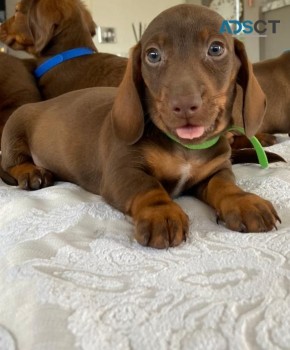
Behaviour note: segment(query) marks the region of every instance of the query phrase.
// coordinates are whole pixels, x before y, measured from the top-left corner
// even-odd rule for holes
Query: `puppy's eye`
[[[211,43],[208,50],[208,55],[211,56],[221,56],[224,52],[225,50],[223,42],[215,41]]]
[[[156,64],[160,62],[161,60],[161,54],[158,49],[154,48],[151,48],[147,50],[146,54],[146,58],[148,62],[152,64]]]

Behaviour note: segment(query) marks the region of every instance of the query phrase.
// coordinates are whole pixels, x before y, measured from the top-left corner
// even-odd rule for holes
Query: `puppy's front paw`
[[[173,202],[168,202],[170,203],[145,207],[134,217],[136,229],[135,234],[135,238],[141,245],[161,249],[176,246],[185,241],[188,233],[189,225],[188,217],[178,205]]]
[[[36,166],[32,163],[24,163],[15,166],[9,169],[9,174],[16,179],[20,188],[26,190],[35,190],[53,185],[54,179],[53,174],[48,170],[41,167]]]
[[[234,195],[229,198],[225,198],[222,202],[217,217],[223,220],[228,228],[235,231],[244,232],[266,232],[270,231],[274,228],[276,228],[276,221],[282,222],[281,221],[276,211],[271,203],[254,194],[244,192]]]
[[[29,190],[35,190],[46,187],[51,186],[53,183],[53,174],[49,171],[45,169],[36,167],[33,171],[26,173],[22,174],[19,178],[18,181],[19,185],[22,189]]]

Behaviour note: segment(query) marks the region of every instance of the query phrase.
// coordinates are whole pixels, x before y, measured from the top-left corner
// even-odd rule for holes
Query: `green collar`
[[[213,146],[219,141],[220,137],[220,136],[215,137],[200,144],[184,144],[177,139],[177,138],[170,134],[166,134],[169,138],[177,143],[178,143],[184,147],[189,149],[192,150],[200,150],[209,148]]]
[[[177,138],[170,134],[166,134],[170,139],[176,142],[186,148],[192,150],[200,150],[210,148],[216,144],[219,140],[221,136],[217,136],[200,144],[184,144],[180,142]],[[252,144],[257,154],[258,160],[262,168],[267,168],[269,164],[268,161],[267,156],[263,148],[258,139],[254,136],[250,138],[249,139],[249,140]],[[245,136],[245,132],[244,128],[237,126],[233,126],[229,128],[224,132],[231,131],[237,131]]]

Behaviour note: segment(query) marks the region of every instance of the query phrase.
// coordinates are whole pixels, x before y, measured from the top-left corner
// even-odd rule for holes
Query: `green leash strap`
[[[249,138],[248,138],[251,143],[253,146],[256,152],[260,166],[264,169],[268,167],[269,165],[268,159],[266,153],[263,148],[263,147],[259,141],[254,135],[253,137]],[[244,128],[237,126],[233,126],[230,128],[226,130],[229,131],[237,131],[242,134],[245,135],[245,131]]]
[[[172,140],[177,143],[188,149],[193,150],[201,150],[209,148],[213,146],[219,141],[220,137],[220,136],[215,137],[200,144],[184,144],[177,139],[177,138],[172,135],[167,133],[166,135]],[[266,153],[263,148],[258,139],[254,136],[250,138],[249,139],[249,140],[252,144],[256,152],[260,166],[263,168],[267,168],[269,164],[268,159]],[[244,128],[237,126],[232,126],[225,131],[237,131],[245,136],[245,132]]]

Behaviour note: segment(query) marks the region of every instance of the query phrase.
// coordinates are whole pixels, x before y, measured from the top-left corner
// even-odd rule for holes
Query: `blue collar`
[[[89,55],[95,53],[94,49],[84,47],[82,48],[77,48],[66,51],[58,54],[47,60],[35,69],[34,74],[37,79],[38,79],[51,69],[56,66],[65,61],[68,60],[86,55]]]

